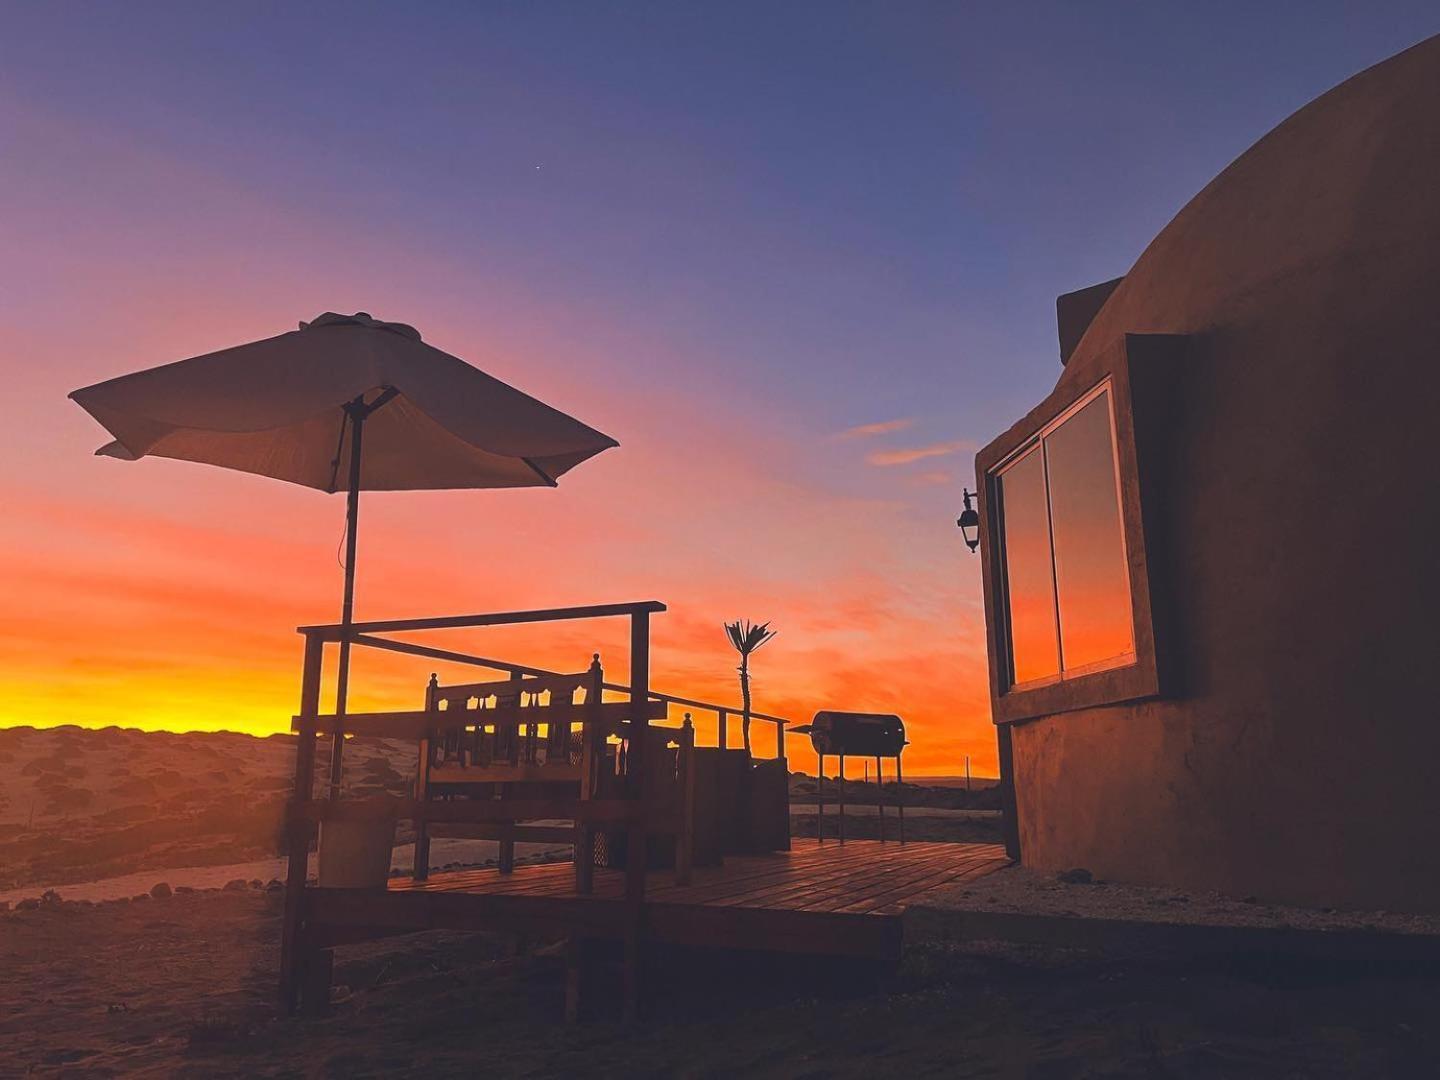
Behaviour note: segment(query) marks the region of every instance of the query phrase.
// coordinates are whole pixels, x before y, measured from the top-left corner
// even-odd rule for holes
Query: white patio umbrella
[[[345,576],[342,622],[347,631],[353,620],[354,578],[360,491],[555,486],[559,476],[617,441],[429,345],[408,325],[378,321],[363,313],[346,316],[327,312],[295,331],[108,380],[69,394],[115,437],[96,454],[128,460],[154,456],[193,461],[263,475],[329,492],[348,491]],[[345,715],[350,645],[348,632],[340,640],[336,716]],[[337,734],[332,762],[332,795],[336,794],[340,740]]]

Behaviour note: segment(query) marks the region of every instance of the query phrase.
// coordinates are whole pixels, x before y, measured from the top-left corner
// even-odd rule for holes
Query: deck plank
[[[647,902],[715,906],[752,906],[802,910],[867,910],[890,906],[903,897],[933,888],[932,878],[941,882],[987,872],[1006,863],[997,845],[851,840],[843,844],[802,839],[794,841],[791,851],[749,856],[729,856],[723,866],[696,868],[690,884],[678,885],[669,871],[652,871],[647,886]],[[434,873],[426,880],[394,879],[389,890],[587,899],[574,894],[574,866],[567,862],[518,867],[508,876],[487,868]],[[618,897],[623,881],[622,871],[597,869],[594,898]]]
[[[708,898],[703,902],[726,906],[736,904],[791,908],[798,908],[800,898],[813,893],[837,893],[855,897],[858,891],[887,880],[890,875],[901,871],[912,862],[899,858],[878,859],[873,862],[855,862],[836,865],[817,872],[791,875],[779,881],[758,883],[750,889],[724,897]]]
[[[787,863],[765,867],[756,872],[721,877],[708,883],[678,888],[665,893],[657,893],[655,898],[675,902],[698,903],[712,903],[727,897],[753,895],[768,888],[790,886],[801,883],[819,881],[854,873],[873,875],[877,868],[837,861],[806,866]]]
[[[800,905],[798,910],[849,913],[869,913],[904,901],[929,891],[941,885],[967,880],[999,868],[1002,862],[992,866],[981,864],[965,867],[950,867],[937,869],[929,874],[913,874],[865,896],[852,898],[848,903],[837,904],[828,902]]]
[[[857,892],[850,902],[863,902],[867,897],[892,894],[907,895],[932,887],[926,883],[933,878],[949,878],[959,876],[976,866],[984,863],[984,859],[971,857],[951,860],[937,860],[917,863],[897,868],[883,878],[874,880],[871,888]],[[817,904],[797,903],[797,907],[825,910]]]
[[[940,884],[974,879],[1008,864],[999,845],[885,841],[795,839],[789,851],[726,858],[721,866],[696,867],[689,884],[677,884],[670,869],[649,872],[646,897],[653,934],[660,940],[727,947],[872,956],[898,948],[901,915],[910,901]],[[596,868],[592,894],[576,894],[573,863],[522,865],[504,876],[494,869],[435,872],[426,880],[393,879],[383,894],[354,890],[321,890],[314,910],[323,923],[328,914],[337,927],[365,925],[376,931],[442,927],[481,928],[491,919],[519,927],[551,927],[560,933],[608,933],[624,896],[624,870]]]

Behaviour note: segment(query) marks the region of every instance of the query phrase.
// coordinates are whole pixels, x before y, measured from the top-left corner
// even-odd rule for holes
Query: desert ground
[[[282,1018],[273,1005],[280,894],[245,888],[92,905],[60,902],[0,916],[0,1075],[345,1077],[434,1076],[872,1077],[877,1076],[1072,1077],[1417,1077],[1433,1075],[1440,1058],[1440,986],[1433,981],[1330,976],[1237,961],[1215,965],[991,949],[910,948],[896,982],[879,993],[860,970],[812,962],[676,954],[655,959],[646,1022],[629,1032],[605,1016],[574,1027],[561,1026],[562,961],[548,942],[515,943],[486,935],[427,934],[339,950],[335,1006],[325,1019]]]
[[[558,1022],[564,985],[559,943],[491,935],[423,934],[338,949],[333,1008],[323,1019],[282,1017],[275,1005],[281,887],[271,876],[293,742],[236,735],[162,735],[66,728],[0,730],[0,897],[0,1058],[0,1076],[680,1076],[1366,1077],[1434,1075],[1440,1066],[1440,981],[1394,974],[1313,969],[1239,955],[1209,962],[909,940],[899,974],[885,982],[857,964],[669,950],[648,958],[646,1021],[631,1031],[604,1014],[572,1028]],[[1071,907],[1129,902],[1175,911],[1176,899],[1015,871],[969,888],[963,903]],[[907,832],[918,839],[995,840],[994,792],[907,785]],[[408,759],[403,748],[380,745],[351,756],[358,789],[403,789]],[[795,832],[814,832],[813,777],[792,776]],[[849,835],[874,835],[879,818],[858,808],[868,793],[852,787]],[[1293,913],[1260,912],[1256,917],[1293,923]],[[563,853],[536,849],[527,859],[559,858]]]

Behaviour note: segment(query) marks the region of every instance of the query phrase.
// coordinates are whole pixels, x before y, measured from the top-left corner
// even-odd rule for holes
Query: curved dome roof
[[[1157,235],[1097,314],[1078,345],[1061,381],[1081,377],[1102,349],[1126,332],[1201,333],[1310,292],[1337,273],[1369,302],[1388,307],[1419,291],[1428,308],[1440,302],[1440,115],[1440,38],[1439,34],[1355,76],[1300,109],[1257,142],[1212,181]]]

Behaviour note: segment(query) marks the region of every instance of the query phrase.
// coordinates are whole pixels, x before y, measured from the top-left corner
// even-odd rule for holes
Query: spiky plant
[[[769,629],[769,623],[755,624],[747,621],[723,624],[730,642],[740,655],[741,661],[738,669],[742,696],[742,734],[744,749],[750,751],[751,698],[748,668],[750,656],[777,633]]]

